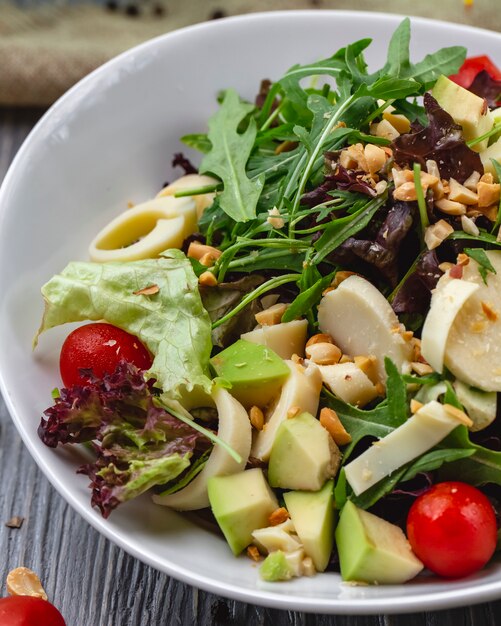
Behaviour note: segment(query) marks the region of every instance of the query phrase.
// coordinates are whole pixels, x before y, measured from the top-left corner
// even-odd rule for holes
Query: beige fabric
[[[0,105],[48,105],[87,73],[118,53],[150,38],[181,27],[208,19],[215,10],[219,9],[230,15],[267,10],[321,8],[375,10],[414,15],[421,15],[488,27],[494,30],[501,30],[501,13],[496,6],[499,0],[475,0],[473,7],[466,7],[464,0],[353,0],[168,0],[166,15],[158,17],[152,14],[151,3],[144,3],[141,17],[129,17],[123,12],[106,10],[103,6],[81,3],[70,5],[56,1],[36,8],[20,10],[10,3],[0,0]]]

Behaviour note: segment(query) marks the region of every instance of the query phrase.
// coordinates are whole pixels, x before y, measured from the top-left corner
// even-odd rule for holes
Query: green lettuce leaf
[[[191,392],[195,386],[210,392],[211,382],[208,376],[208,365],[211,349],[211,322],[199,296],[197,279],[188,260],[181,251],[171,250],[164,257],[125,263],[110,263],[104,264],[80,262],[72,262],[60,273],[43,286],[42,293],[45,300],[45,310],[38,334],[61,324],[87,320],[104,320],[123,329],[139,338],[155,357],[148,374],[156,379],[166,395],[172,398],[180,398],[184,391]],[[153,295],[138,295],[133,293],[152,285],[158,286],[158,292]]]

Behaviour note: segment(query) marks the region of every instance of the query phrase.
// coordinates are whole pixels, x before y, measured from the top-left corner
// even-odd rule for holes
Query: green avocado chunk
[[[342,579],[346,581],[354,581],[372,584],[400,584],[413,578],[423,569],[423,565],[412,552],[409,542],[400,528],[368,512],[358,508],[349,500],[342,509],[335,535],[339,557]]]
[[[334,540],[334,521],[333,480],[328,480],[319,492],[297,491],[288,492],[283,495],[286,507],[289,513],[297,534],[304,548],[305,552],[313,561],[316,571],[321,572],[326,569],[332,552]]]
[[[339,450],[329,434],[320,424],[318,420],[308,413],[303,413],[281,423],[272,446],[269,462],[268,473],[268,479],[271,486],[285,489],[315,491],[320,490],[326,480],[334,476],[339,465],[341,456]]]
[[[240,339],[215,356],[210,361],[215,374],[231,384],[231,394],[246,407],[254,405],[263,407],[278,395],[281,387],[290,372],[284,360],[269,348],[263,345],[253,343]]]
[[[268,526],[271,513],[278,508],[278,503],[274,494],[267,483],[261,468],[256,468],[226,476],[211,477],[208,481],[208,495],[212,511],[233,553],[237,555],[253,541],[252,531]]]
[[[488,109],[486,110],[484,99],[476,95],[442,75],[437,80],[432,90],[432,94],[442,108],[451,115],[455,122],[463,127],[463,134],[466,141],[476,139],[492,129],[494,120]],[[479,152],[486,149],[488,144],[488,138],[472,146],[472,149]]]
[[[261,578],[266,581],[271,582],[290,580],[293,576],[293,571],[287,560],[284,551],[278,550],[269,554],[263,562],[259,570]]]

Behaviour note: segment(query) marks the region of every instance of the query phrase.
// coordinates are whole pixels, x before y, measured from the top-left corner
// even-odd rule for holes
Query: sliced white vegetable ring
[[[163,496],[154,495],[153,499],[155,503],[171,507],[177,510],[195,510],[208,507],[207,482],[210,477],[233,474],[243,470],[247,463],[251,446],[251,427],[248,415],[244,407],[223,388],[216,388],[213,395],[219,418],[218,437],[224,441],[240,455],[242,461],[238,464],[224,448],[216,444],[203,470],[183,489],[175,493]]]
[[[446,275],[440,279],[432,296],[430,308],[423,327],[421,349],[422,355],[437,372],[442,373],[448,338],[454,321],[466,302],[477,289],[478,285],[459,279],[451,279]]]
[[[185,238],[194,232],[196,228],[196,208],[194,202],[189,198],[166,197],[154,199],[138,205],[124,212],[115,218],[99,232],[89,246],[89,254],[92,261],[99,262],[121,261],[126,262],[155,257],[165,250],[171,248],[180,248]]]

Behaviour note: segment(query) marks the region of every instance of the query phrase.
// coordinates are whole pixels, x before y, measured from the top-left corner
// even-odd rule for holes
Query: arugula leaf
[[[282,318],[282,322],[288,322],[305,315],[313,309],[313,307],[317,305],[320,300],[322,293],[332,280],[333,275],[332,273],[318,279],[312,286],[300,293],[287,309]]]
[[[382,195],[370,200],[361,208],[353,214],[332,221],[326,229],[320,238],[314,245],[317,252],[313,258],[312,263],[318,264],[328,255],[347,239],[363,229],[370,221],[378,209],[385,204],[387,197],[386,193]]]
[[[388,415],[392,424],[399,425],[405,422],[410,413],[407,395],[407,387],[405,382],[394,363],[386,356],[384,362],[387,378],[386,384],[387,390],[387,395]]]
[[[397,77],[410,75],[410,60],[409,55],[410,33],[410,18],[405,18],[400,24],[394,32],[389,43],[387,57],[387,61],[380,74],[391,75]]]
[[[430,89],[441,74],[448,76],[456,73],[464,62],[467,52],[465,47],[460,46],[444,47],[433,54],[429,54],[420,62],[411,66],[409,71],[411,76],[417,81],[422,84],[424,90]]]
[[[487,284],[487,272],[497,273],[486,254],[485,250],[482,248],[465,248],[464,252],[470,257],[474,259],[479,265],[478,269],[484,283]]]
[[[224,99],[218,111],[209,121],[209,129],[208,138],[213,146],[203,159],[200,168],[200,173],[211,173],[221,178],[224,184],[224,188],[219,197],[220,206],[223,211],[237,222],[250,220],[256,216],[256,206],[264,184],[264,176],[261,175],[252,180],[247,177],[246,170],[246,165],[253,147],[256,134],[256,122],[251,118],[246,129],[243,133],[237,132],[242,121],[255,109],[253,105],[241,102],[237,92],[229,88],[225,93]]]
[[[209,392],[212,384],[208,376],[208,363],[211,350],[211,329],[210,320],[200,298],[197,279],[187,258],[178,250],[170,250],[163,258],[142,260],[133,262],[97,263],[73,262],[41,288],[46,303],[43,318],[38,334],[53,327],[70,322],[90,320],[105,320],[138,337],[155,357],[148,375],[155,378],[165,394],[177,398],[199,386]],[[151,296],[134,294],[140,289],[153,284],[159,287],[159,292]]]
[[[212,144],[208,138],[207,134],[198,133],[194,134],[187,134],[180,138],[180,141],[189,147],[203,153],[203,154],[207,154],[212,149]]]

